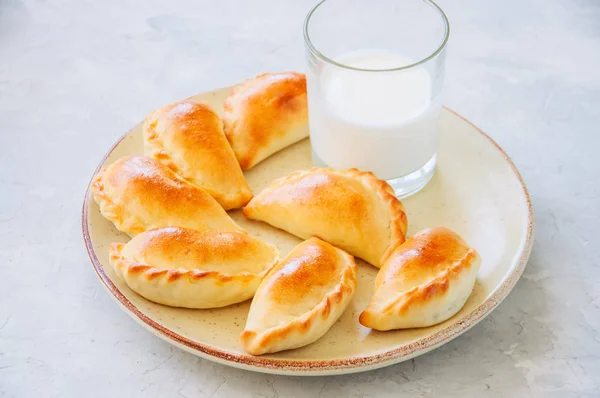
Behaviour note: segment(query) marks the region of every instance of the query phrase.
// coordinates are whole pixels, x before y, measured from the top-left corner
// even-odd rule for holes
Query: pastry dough
[[[355,169],[341,170],[322,168],[314,168],[307,171],[298,171],[275,181],[252,200],[244,209],[244,214],[249,218],[262,221],[305,239],[311,236],[316,236],[361,258],[379,268],[384,256],[400,243],[404,242],[407,225],[407,220],[402,203],[394,196],[393,189],[384,181],[378,180],[371,172],[361,172]]]
[[[167,166],[177,174],[207,191],[226,210],[244,206],[252,197],[252,193],[246,182],[236,158],[224,134],[221,119],[208,105],[190,100],[185,100],[177,103],[165,106],[153,112],[146,118],[144,126],[144,140],[145,154],[154,158]]]
[[[276,152],[308,136],[308,117],[305,75],[297,72],[283,72],[279,73],[266,73],[244,82],[234,88],[231,94],[224,103],[224,129],[242,169],[247,170]]]
[[[226,231],[241,231],[241,229],[209,194],[199,187],[179,177],[168,168],[155,160],[144,156],[127,156],[120,159],[98,173],[91,184],[91,190],[103,216],[114,223],[118,229],[132,236],[149,229],[168,226],[178,226],[202,230],[206,229]]]
[[[374,293],[370,303],[360,316],[359,320],[362,325],[382,331],[394,329],[430,326],[444,321],[451,317],[461,309],[472,292],[481,261],[477,252],[468,246],[461,237],[446,228],[439,227],[421,231],[395,250],[386,261],[376,277]]]
[[[221,307],[247,300],[253,296],[262,279],[278,260],[278,250],[273,246],[251,237],[247,233],[236,232],[199,231],[177,227],[167,227],[148,231],[138,235],[126,244],[118,243],[112,244],[110,248],[110,262],[116,272],[132,290],[149,300],[170,306],[190,308],[212,308]]]
[[[253,355],[258,355],[296,348],[312,343],[324,335],[346,309],[355,291],[357,268],[352,256],[317,238],[312,238],[300,244],[290,252],[286,259],[279,263],[265,278],[258,289],[251,305],[245,329],[241,335],[241,340],[245,349]]]

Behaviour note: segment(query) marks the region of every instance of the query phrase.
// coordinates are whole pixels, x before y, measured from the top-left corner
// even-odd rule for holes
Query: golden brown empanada
[[[468,246],[461,237],[446,228],[439,227],[424,230],[416,234],[392,252],[383,265],[376,278],[374,293],[370,303],[360,316],[359,320],[362,325],[382,331],[396,329],[430,326],[447,320],[461,309],[472,292],[481,261],[480,257],[476,251]]]
[[[262,279],[278,261],[278,250],[273,246],[251,237],[246,233],[238,232],[200,231],[176,227],[167,227],[147,231],[138,235],[126,244],[118,243],[112,244],[110,248],[110,262],[118,275],[123,279],[132,290],[149,300],[170,306],[190,308],[212,308],[221,307],[247,300],[253,296]]]
[[[109,166],[103,169],[95,176],[91,186],[91,190],[103,216],[114,223],[119,230],[133,236],[146,230],[168,226],[178,226],[202,230],[241,231],[240,227],[232,220],[221,206],[203,189],[179,177],[167,167],[152,158],[141,156],[128,156],[119,159]]]
[[[312,238],[296,246],[284,260],[271,270],[260,285],[252,302],[245,329],[241,335],[241,340],[244,347],[251,354],[258,355],[296,348],[312,343],[324,335],[346,309],[355,291],[357,268],[352,256],[317,238]]]
[[[144,136],[145,154],[154,158],[167,166],[177,174],[207,191],[226,210],[244,206],[252,197],[252,192],[247,184],[234,153],[229,144],[223,131],[222,122],[218,114],[207,105],[189,100],[185,100],[161,108],[151,113],[146,119],[144,125]]]
[[[308,136],[308,118],[306,88],[306,78],[304,74],[295,72],[283,72],[279,73],[266,73],[244,82],[234,88],[224,104],[224,112],[223,116],[225,133],[243,170],[249,169],[266,158],[278,151]]]
[[[379,180],[370,172],[361,172],[355,169],[339,170],[324,168],[315,168],[305,171],[297,171],[275,181],[261,193],[253,198],[244,209],[244,214],[249,218],[262,221],[305,239],[312,236],[316,236],[361,258],[378,267],[391,249],[404,242],[407,225],[407,220],[402,203],[394,195],[393,189],[385,181]]]

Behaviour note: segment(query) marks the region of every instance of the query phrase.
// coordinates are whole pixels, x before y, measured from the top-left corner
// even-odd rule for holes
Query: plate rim
[[[370,355],[352,357],[345,359],[317,360],[299,360],[276,359],[233,353],[191,340],[151,319],[140,310],[119,290],[106,273],[94,250],[88,228],[88,210],[91,197],[90,188],[93,179],[107,159],[123,140],[136,130],[141,123],[136,124],[117,140],[103,157],[96,168],[86,188],[81,217],[83,239],[91,263],[97,275],[111,295],[130,316],[148,330],[164,340],[200,357],[226,365],[258,372],[293,375],[315,375],[342,374],[366,371],[398,363],[426,353],[454,339],[474,326],[495,309],[508,295],[514,287],[525,269],[532,249],[535,225],[533,205],[526,185],[520,173],[511,158],[492,138],[473,123],[450,108],[442,107],[471,126],[494,146],[508,164],[519,182],[527,202],[528,214],[525,242],[515,268],[496,289],[489,298],[460,320],[437,332],[428,337],[416,340],[406,345]]]

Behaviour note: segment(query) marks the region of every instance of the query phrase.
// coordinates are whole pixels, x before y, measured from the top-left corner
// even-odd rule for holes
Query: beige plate
[[[125,242],[129,239],[100,215],[98,207],[87,191],[84,203],[82,224],[85,243],[94,268],[105,286],[125,311],[146,328],[164,340],[201,357],[240,368],[269,373],[304,375],[341,374],[368,370],[400,362],[425,353],[449,341],[469,329],[494,309],[515,285],[525,266],[532,246],[533,224],[533,211],[527,190],[516,168],[501,148],[486,135],[459,115],[445,109],[443,113],[438,168],[433,179],[423,191],[403,201],[408,213],[409,235],[423,228],[442,225],[455,230],[480,252],[483,260],[474,292],[462,310],[448,321],[432,327],[388,332],[376,332],[361,326],[356,319],[369,300],[377,269],[360,261],[358,290],[348,309],[327,334],[315,343],[299,349],[257,357],[245,353],[238,339],[245,323],[250,301],[217,310],[195,310],[172,308],[150,302],[131,291],[114,273],[108,262],[108,247],[111,242]],[[275,178],[311,166],[310,142],[305,140],[265,160],[246,174],[250,186],[256,194]],[[244,218],[240,211],[232,211],[231,216],[252,235],[277,245],[285,256],[300,240],[284,232]],[[137,125],[116,143],[99,165],[103,167],[126,155],[143,153],[141,125]],[[229,89],[225,88],[195,96],[220,110]]]

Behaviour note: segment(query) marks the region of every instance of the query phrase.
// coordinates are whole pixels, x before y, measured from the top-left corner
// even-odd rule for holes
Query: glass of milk
[[[310,131],[314,165],[343,169],[354,167],[364,171],[371,171],[391,184],[399,198],[406,197],[420,191],[432,178],[435,168],[445,60],[445,49],[449,34],[448,20],[442,10],[430,0],[323,0],[312,9],[305,20],[304,33],[308,65],[307,77]]]

